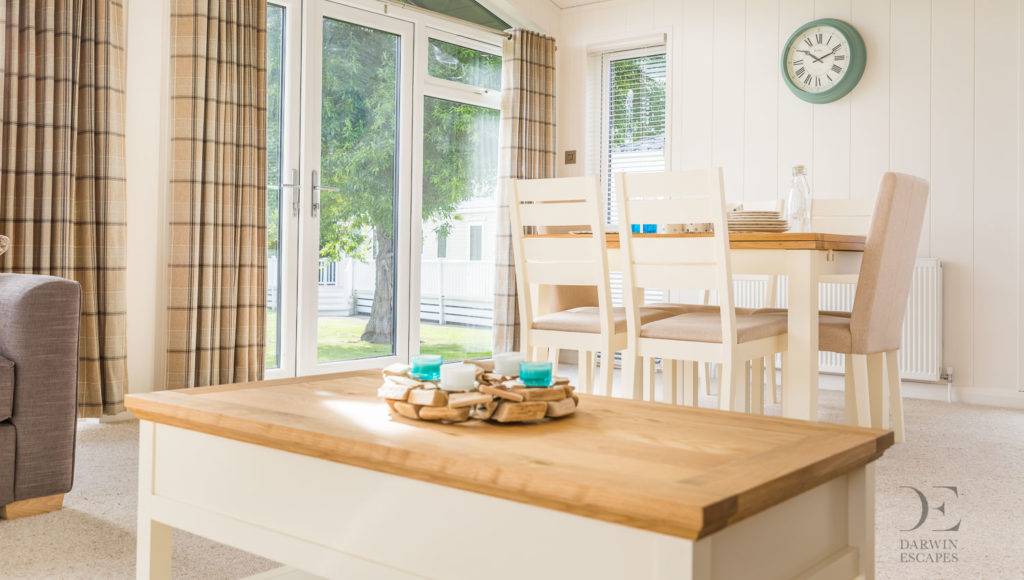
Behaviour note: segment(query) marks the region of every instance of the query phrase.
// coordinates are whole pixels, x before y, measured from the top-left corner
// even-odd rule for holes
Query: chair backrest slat
[[[663,218],[667,215],[687,216],[693,219],[693,223],[704,223],[711,222],[713,213],[707,198],[671,199],[650,199],[638,198],[631,201],[631,215],[632,223],[639,224],[665,223]]]
[[[519,208],[523,226],[556,226],[589,225],[588,215],[594,211],[594,202],[580,201],[578,202],[563,202],[559,203],[545,202],[524,203]]]
[[[855,235],[866,235],[869,231],[876,199],[811,199],[811,229],[816,232]]]

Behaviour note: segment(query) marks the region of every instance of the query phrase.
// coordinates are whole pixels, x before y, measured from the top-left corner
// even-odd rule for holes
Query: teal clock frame
[[[825,18],[809,22],[796,29],[784,45],[780,61],[780,68],[783,79],[789,88],[798,98],[813,104],[823,104],[833,102],[849,94],[860,81],[866,66],[866,47],[861,36],[853,26],[841,20],[829,18]],[[850,63],[847,73],[842,80],[833,87],[820,93],[812,93],[805,91],[795,84],[790,77],[787,70],[787,56],[793,43],[801,33],[815,26],[830,26],[840,31],[846,38],[849,45],[850,55]]]

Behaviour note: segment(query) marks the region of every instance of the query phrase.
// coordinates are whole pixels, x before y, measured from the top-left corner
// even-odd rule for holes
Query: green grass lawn
[[[318,319],[318,362],[331,362],[389,355],[393,352],[391,346],[374,344],[359,340],[367,322],[365,318],[325,317]],[[491,356],[492,332],[490,328],[467,327],[449,325],[443,326],[423,322],[420,328],[420,352],[424,354],[440,354],[447,360],[460,360],[466,358],[482,358]],[[276,311],[267,309],[267,368],[277,367],[275,348],[277,329]]]

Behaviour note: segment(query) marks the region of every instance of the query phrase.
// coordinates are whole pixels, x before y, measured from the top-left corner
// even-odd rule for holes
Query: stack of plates
[[[728,214],[728,227],[730,231],[737,232],[783,232],[789,230],[789,224],[781,215],[779,211],[733,211]]]

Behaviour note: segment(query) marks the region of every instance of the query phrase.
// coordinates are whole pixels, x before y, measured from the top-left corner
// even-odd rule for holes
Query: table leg
[[[172,527],[151,519],[149,505],[153,492],[154,456],[155,431],[153,422],[140,420],[139,480],[137,547],[137,558],[136,577],[140,580],[150,579],[165,580],[171,579]]]
[[[816,421],[818,417],[818,302],[819,257],[817,251],[788,251],[787,255],[788,293],[788,349],[784,371],[782,406],[782,416]]]
[[[848,475],[848,542],[850,546],[856,548],[858,553],[860,578],[867,580],[873,580],[875,576],[875,465],[870,463]]]

